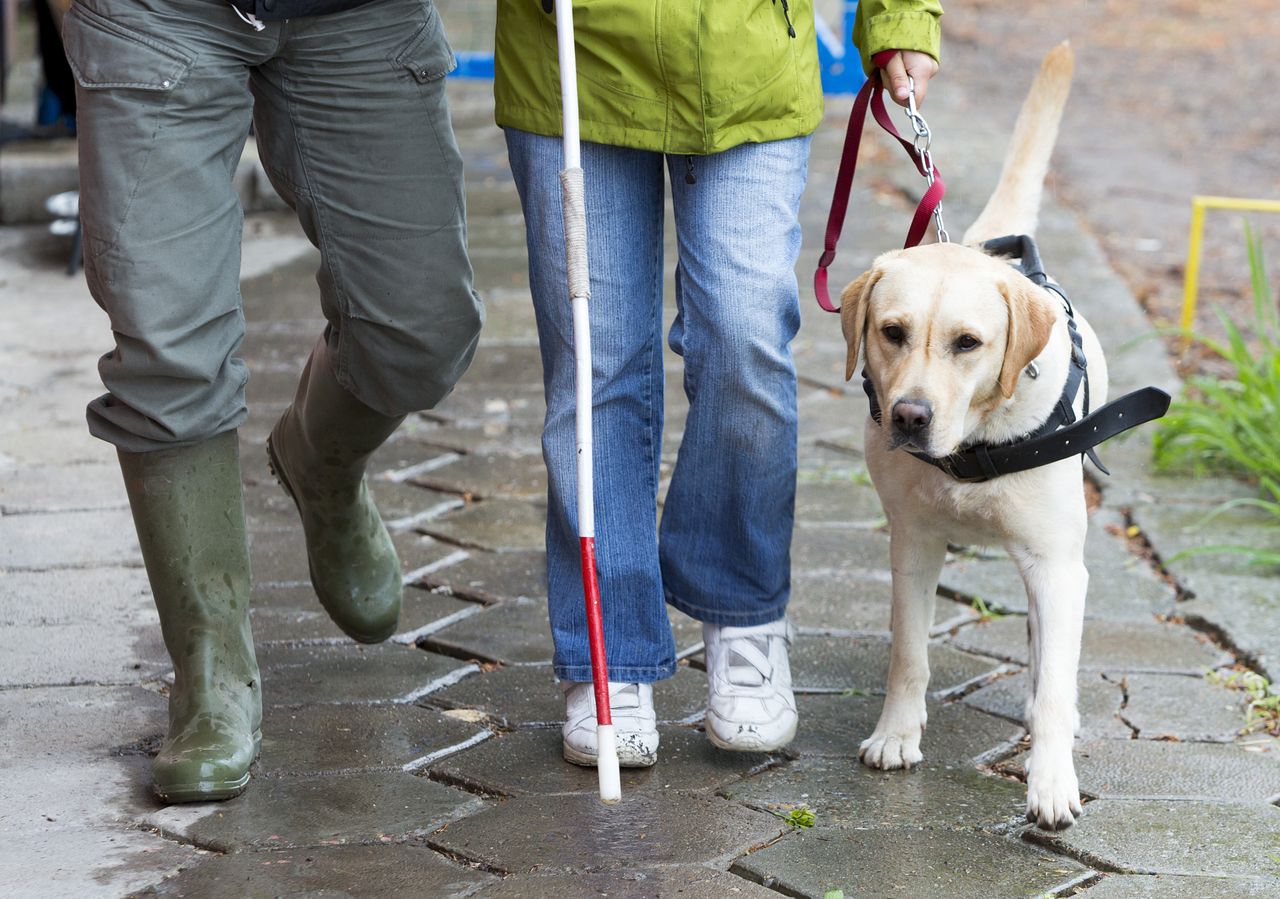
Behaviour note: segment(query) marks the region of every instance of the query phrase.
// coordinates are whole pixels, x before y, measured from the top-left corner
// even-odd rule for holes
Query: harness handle
[[[923,239],[930,216],[934,215],[945,194],[945,185],[930,156],[918,152],[913,142],[903,137],[893,124],[884,103],[884,91],[877,74],[873,73],[866,81],[856,97],[850,116],[838,170],[835,189],[824,238],[824,248],[814,275],[814,289],[820,307],[829,312],[838,312],[839,308],[831,302],[828,286],[828,268],[834,260],[836,248],[846,216],[861,138],[868,108],[881,128],[901,144],[919,173],[930,181],[910,224],[904,248],[915,247]],[[886,50],[873,56],[873,63],[881,69],[897,50]]]

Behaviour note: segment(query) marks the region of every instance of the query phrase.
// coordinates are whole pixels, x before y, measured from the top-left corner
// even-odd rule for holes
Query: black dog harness
[[[983,482],[999,476],[1043,466],[1076,455],[1086,455],[1103,473],[1111,474],[1096,455],[1095,447],[1112,436],[1165,415],[1171,398],[1165,391],[1149,386],[1127,394],[1090,413],[1089,388],[1087,364],[1072,305],[1062,288],[1045,274],[1035,241],[1028,235],[1013,235],[986,241],[981,247],[992,255],[1019,260],[1014,267],[1034,283],[1057,294],[1064,304],[1072,347],[1068,373],[1060,397],[1048,419],[1035,430],[1005,443],[972,443],[941,459],[912,449],[911,454],[963,482]],[[882,415],[872,382],[863,369],[863,388],[869,398],[873,420],[882,425]],[[1075,399],[1082,386],[1084,391],[1082,408],[1083,416],[1077,419],[1074,409]]]

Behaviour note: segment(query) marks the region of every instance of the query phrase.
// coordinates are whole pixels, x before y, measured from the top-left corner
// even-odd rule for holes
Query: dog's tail
[[[981,214],[964,235],[964,243],[973,245],[996,237],[1012,234],[1033,234],[1037,223],[1043,185],[1069,90],[1074,66],[1074,55],[1068,42],[1063,42],[1048,53],[1020,111],[998,184]]]

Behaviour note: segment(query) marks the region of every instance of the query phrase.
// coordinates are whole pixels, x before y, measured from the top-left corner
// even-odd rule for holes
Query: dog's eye
[[[903,329],[897,325],[887,325],[881,330],[885,337],[892,343],[899,345],[905,341],[906,335]]]
[[[963,334],[956,340],[955,345],[957,351],[962,352],[969,352],[981,345],[981,341],[969,334]]]

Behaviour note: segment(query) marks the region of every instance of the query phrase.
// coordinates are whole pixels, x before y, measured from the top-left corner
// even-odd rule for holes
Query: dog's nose
[[[932,419],[932,411],[931,406],[927,401],[907,399],[899,401],[894,404],[892,411],[892,418],[895,428],[905,435],[918,435],[928,428]]]

